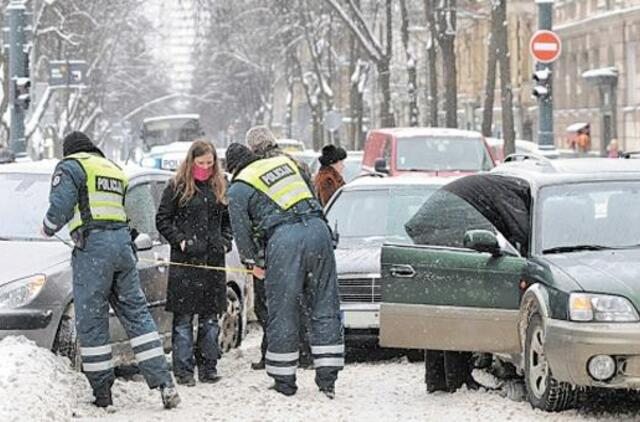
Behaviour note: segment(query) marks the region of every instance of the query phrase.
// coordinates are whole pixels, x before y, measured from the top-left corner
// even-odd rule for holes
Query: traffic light
[[[15,88],[15,104],[26,110],[28,109],[30,104],[31,98],[30,90],[31,86],[31,80],[27,77],[18,77],[14,78]]]
[[[548,99],[550,97],[551,89],[551,77],[552,71],[548,68],[543,68],[545,69],[538,70],[534,72],[532,78],[536,84],[533,88],[532,96],[540,100]]]

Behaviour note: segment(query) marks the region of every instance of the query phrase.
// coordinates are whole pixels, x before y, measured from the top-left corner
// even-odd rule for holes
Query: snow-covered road
[[[320,394],[314,385],[312,371],[299,371],[299,390],[297,395],[289,398],[267,389],[271,382],[264,372],[250,370],[249,365],[258,355],[259,331],[252,331],[241,348],[224,356],[218,369],[225,379],[215,385],[198,385],[192,388],[180,387],[183,404],[177,410],[167,411],[162,409],[158,392],[148,390],[143,382],[118,380],[114,387],[114,406],[106,410],[94,408],[89,402],[92,398],[89,387],[82,375],[71,371],[65,361],[23,339],[8,338],[0,342],[0,421],[153,421],[244,421],[368,421],[517,421],[640,420],[637,406],[633,413],[595,413],[583,409],[551,414],[535,411],[526,403],[513,402],[493,392],[481,391],[463,391],[453,394],[425,394],[423,380],[423,365],[410,363],[404,359],[350,364],[341,374],[337,387],[337,398],[332,401]]]

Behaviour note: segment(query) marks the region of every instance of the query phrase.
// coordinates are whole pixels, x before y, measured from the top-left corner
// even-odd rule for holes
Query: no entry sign
[[[561,40],[555,32],[547,30],[539,30],[532,36],[530,44],[530,51],[535,60],[541,63],[550,63],[556,60],[560,56],[561,50]]]

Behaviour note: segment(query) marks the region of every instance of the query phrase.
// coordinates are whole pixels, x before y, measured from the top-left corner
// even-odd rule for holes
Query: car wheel
[[[227,309],[220,319],[220,329],[219,346],[222,353],[227,352],[233,348],[239,346],[241,341],[242,320],[241,311],[241,304],[237,294],[229,285],[227,288]]]
[[[566,383],[559,382],[554,378],[544,351],[545,339],[544,327],[541,318],[539,314],[533,314],[530,318],[526,333],[525,352],[525,384],[527,392],[527,398],[533,407],[552,412],[564,410],[573,406],[575,402],[576,390]]]
[[[57,354],[68,358],[71,362],[72,367],[77,370],[81,370],[81,357],[79,351],[79,345],[75,323],[75,315],[74,306],[72,302],[66,309],[62,316],[56,336],[53,344],[52,351]]]

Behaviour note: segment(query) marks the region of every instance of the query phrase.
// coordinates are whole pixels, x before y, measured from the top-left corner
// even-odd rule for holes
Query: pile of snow
[[[77,401],[77,395],[83,391],[91,393],[89,387],[82,374],[72,370],[68,360],[57,356],[48,350],[39,347],[33,342],[21,336],[19,337],[8,337],[0,341],[0,421],[59,421],[68,420],[73,417],[73,407]]]
[[[314,371],[298,370],[298,394],[287,398],[267,388],[273,383],[263,371],[251,371],[250,362],[259,358],[260,332],[253,328],[241,347],[223,355],[218,368],[223,379],[215,385],[201,384],[191,388],[178,386],[183,402],[177,409],[167,411],[163,409],[158,391],[150,391],[138,375],[135,381],[116,380],[113,388],[114,405],[104,410],[91,405],[91,391],[83,376],[71,370],[67,360],[58,357],[23,338],[8,338],[0,342],[0,421],[120,421],[124,422],[229,421],[360,421],[401,420],[405,422],[442,421],[551,421],[566,422],[590,420],[596,422],[640,421],[640,405],[628,407],[619,401],[594,409],[584,408],[557,413],[547,413],[534,409],[526,402],[515,402],[503,397],[497,391],[471,391],[464,388],[453,394],[442,393],[426,394],[424,383],[424,364],[410,363],[404,358],[381,360],[372,356],[363,363],[350,363],[340,375],[336,386],[337,398],[331,401],[319,393],[314,383]],[[474,373],[483,384],[496,388],[501,382],[481,373]]]

